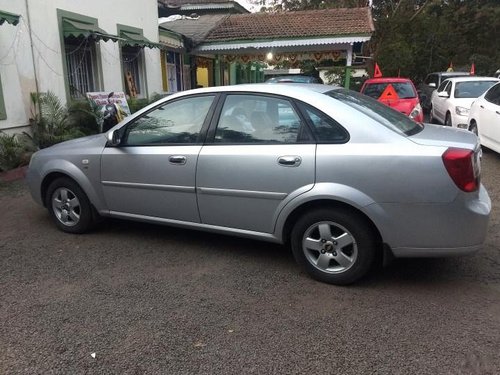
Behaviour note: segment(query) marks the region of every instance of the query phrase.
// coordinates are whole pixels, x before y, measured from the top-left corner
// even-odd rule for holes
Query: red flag
[[[475,65],[476,64],[472,63],[470,71],[470,75],[473,76],[475,75]]]
[[[377,63],[375,63],[374,76],[374,78],[380,78],[382,77],[382,73]]]

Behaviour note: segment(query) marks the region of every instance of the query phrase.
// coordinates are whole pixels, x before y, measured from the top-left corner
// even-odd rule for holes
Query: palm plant
[[[24,165],[28,164],[30,155],[34,150],[32,146],[29,142],[26,142],[26,138],[15,134],[8,134],[0,132],[0,171],[6,171]]]
[[[81,131],[71,123],[68,108],[63,105],[58,97],[54,93],[50,92],[37,94],[31,93],[32,113],[30,120],[31,132],[33,134],[24,133],[38,148],[45,148],[57,143],[67,140],[79,137],[84,135]]]

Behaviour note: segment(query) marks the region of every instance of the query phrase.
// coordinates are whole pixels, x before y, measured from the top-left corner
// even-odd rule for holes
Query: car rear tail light
[[[458,188],[466,192],[471,192],[475,191],[479,188],[480,172],[479,156],[475,154],[472,150],[456,148],[448,148],[441,157],[448,173]]]

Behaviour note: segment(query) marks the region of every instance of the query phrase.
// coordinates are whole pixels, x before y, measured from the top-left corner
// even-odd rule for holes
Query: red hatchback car
[[[423,122],[424,117],[423,112],[416,89],[411,80],[404,78],[384,78],[373,78],[365,81],[361,89],[361,93],[370,96],[395,109],[403,113],[412,119],[417,122]]]

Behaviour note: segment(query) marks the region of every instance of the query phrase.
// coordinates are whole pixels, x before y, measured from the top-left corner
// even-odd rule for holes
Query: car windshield
[[[408,82],[381,82],[379,83],[370,83],[365,86],[363,93],[373,98],[378,99],[382,94],[389,84],[392,85],[400,99],[404,99],[415,98],[417,95],[412,85]]]
[[[415,122],[405,115],[389,107],[374,99],[353,91],[344,89],[339,89],[326,92],[324,94],[352,107],[392,130],[408,136],[418,133],[423,129],[423,125]]]
[[[498,81],[469,81],[467,82],[457,82],[455,86],[454,97],[457,98],[476,98],[480,96],[485,92]]]

